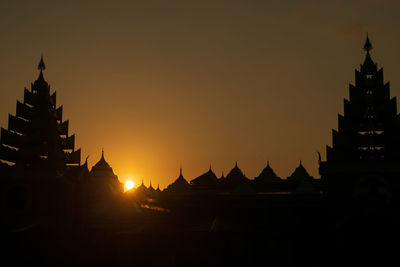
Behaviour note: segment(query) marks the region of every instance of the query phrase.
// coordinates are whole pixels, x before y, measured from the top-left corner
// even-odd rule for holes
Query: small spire
[[[180,176],[182,176],[182,167],[180,167]]]
[[[104,149],[102,149],[102,154],[101,159],[104,160]]]
[[[212,171],[212,168],[210,163],[209,170],[210,171]]]
[[[237,161],[235,161],[235,168],[238,168]]]
[[[370,50],[372,50],[373,47],[372,46],[369,40],[368,34],[367,32],[366,40],[363,48],[368,54]]]
[[[43,59],[43,55],[42,53],[40,61],[38,65],[38,68],[42,73],[43,69],[44,71],[46,67]]]
[[[142,184],[140,185],[144,185],[144,182],[142,177]]]
[[[300,158],[300,165],[298,166],[302,166],[302,160]]]
[[[269,165],[269,160],[267,160],[267,168]]]

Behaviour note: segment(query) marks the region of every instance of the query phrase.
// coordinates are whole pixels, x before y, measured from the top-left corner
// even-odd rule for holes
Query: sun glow
[[[126,192],[127,190],[131,190],[134,186],[134,182],[131,180],[127,180],[125,183],[125,188]]]

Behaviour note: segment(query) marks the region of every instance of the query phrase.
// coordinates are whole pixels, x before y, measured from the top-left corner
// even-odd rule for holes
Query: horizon
[[[137,4],[124,1],[93,6],[87,3],[72,2],[55,6],[41,3],[16,3],[0,4],[2,14],[0,30],[4,35],[4,41],[0,46],[0,69],[3,74],[0,84],[0,126],[6,128],[9,113],[15,115],[15,102],[22,99],[23,89],[36,79],[39,73],[36,67],[43,52],[46,68],[44,75],[53,92],[57,91],[58,105],[64,105],[64,119],[70,121],[70,134],[76,134],[76,148],[82,148],[81,163],[89,155],[89,167],[93,166],[100,158],[102,148],[108,162],[122,183],[132,176],[136,187],[143,179],[146,186],[150,183],[165,188],[177,178],[181,166],[185,178],[190,181],[208,170],[210,164],[218,177],[229,172],[236,162],[248,178],[252,179],[260,173],[268,161],[278,176],[285,179],[298,167],[300,159],[311,176],[319,177],[317,150],[326,159],[325,145],[331,145],[331,129],[337,129],[337,114],[343,114],[343,99],[348,97],[348,83],[354,84],[354,72],[364,60],[365,53],[362,49],[367,31],[374,48],[371,53],[372,58],[385,73],[385,82],[391,82],[391,97],[400,95],[400,79],[396,74],[400,72],[398,46],[400,40],[397,27],[385,27],[388,19],[397,25],[399,21],[395,11],[399,4],[389,1],[361,6],[351,2],[345,9],[339,4],[326,2],[325,6],[312,1],[305,4],[292,3],[209,3],[187,4],[176,1],[166,4]],[[341,14],[338,19],[330,14]]]

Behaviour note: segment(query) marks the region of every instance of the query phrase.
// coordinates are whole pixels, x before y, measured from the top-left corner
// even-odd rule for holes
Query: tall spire
[[[102,149],[102,154],[101,159],[104,160],[105,160],[104,157],[104,149]]]
[[[373,47],[372,46],[369,40],[368,34],[367,32],[366,40],[363,48],[368,54],[370,50],[372,50]]]
[[[37,80],[41,82],[44,82],[43,71],[46,68],[45,65],[43,58],[43,54],[42,53],[40,61],[38,65],[38,69],[40,70],[39,76]]]
[[[180,176],[182,176],[182,167],[180,167]]]
[[[363,72],[366,74],[372,74],[376,69],[376,65],[373,61],[371,57],[370,52],[372,49],[373,48],[371,43],[370,42],[369,37],[367,32],[366,40],[363,48],[366,52],[366,56],[363,64],[361,70]]]
[[[46,69],[46,67],[43,59],[43,55],[42,53],[40,61],[38,65],[38,68],[41,72]]]

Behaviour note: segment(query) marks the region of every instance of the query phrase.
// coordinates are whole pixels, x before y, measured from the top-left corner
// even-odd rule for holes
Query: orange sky
[[[70,119],[70,134],[75,133],[77,147],[82,147],[82,162],[88,154],[90,167],[98,161],[103,147],[106,158],[122,182],[130,175],[138,185],[143,177],[147,185],[151,181],[163,188],[177,178],[181,164],[185,177],[190,180],[207,171],[210,163],[218,176],[229,171],[236,161],[249,178],[257,176],[268,160],[279,176],[286,177],[298,166],[300,158],[311,175],[318,176],[317,151],[325,158],[325,144],[331,144],[331,129],[337,127],[337,113],[343,112],[343,98],[348,96],[348,83],[354,83],[354,71],[365,57],[362,48],[367,30],[373,46],[372,57],[384,71],[385,79],[391,81],[391,96],[400,94],[400,31],[399,4],[394,1],[267,1],[188,1],[113,1],[31,1],[0,1],[0,126],[7,128],[8,113],[15,114],[16,100],[23,100],[23,89],[36,79],[38,74],[37,65],[43,51],[47,68],[44,76],[57,93],[57,101],[64,106],[64,119]]]

